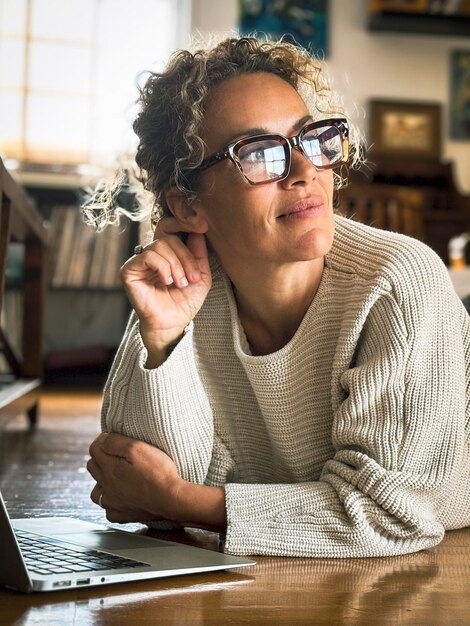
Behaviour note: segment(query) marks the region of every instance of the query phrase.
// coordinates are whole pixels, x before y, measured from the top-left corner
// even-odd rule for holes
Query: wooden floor
[[[103,521],[103,513],[90,501],[89,496],[93,483],[85,468],[90,443],[100,431],[100,415],[101,397],[100,392],[52,391],[43,393],[40,404],[40,415],[38,427],[30,431],[26,416],[19,416],[7,424],[0,432],[0,485],[12,517],[41,516],[49,514],[52,509],[55,515],[66,515],[70,512],[72,501],[77,514],[91,521]]]
[[[26,595],[0,588],[0,626],[131,626],[187,624],[193,626],[254,625],[279,626],[293,624],[364,626],[470,626],[470,528],[447,533],[442,543],[434,549],[399,557],[364,559],[308,559],[255,557],[257,566],[230,572],[216,572],[86,589],[73,589],[45,594]],[[70,515],[105,524],[103,512],[90,501],[89,494],[93,484],[85,469],[89,444],[99,431],[100,394],[76,393],[47,393],[43,395],[38,426],[30,432],[25,416],[15,419],[0,431],[0,484],[12,517],[59,515]],[[191,531],[168,538],[216,549],[215,534]]]

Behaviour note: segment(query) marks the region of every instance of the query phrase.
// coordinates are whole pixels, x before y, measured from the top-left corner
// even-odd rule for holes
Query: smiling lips
[[[284,213],[278,216],[278,219],[281,218],[285,219],[290,218],[306,218],[318,215],[324,207],[324,200],[318,196],[314,197],[303,199],[290,206]]]

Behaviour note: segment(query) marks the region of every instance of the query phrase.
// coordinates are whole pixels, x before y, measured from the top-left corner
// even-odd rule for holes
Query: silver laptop
[[[157,539],[71,518],[31,518],[10,520],[0,492],[0,584],[23,592],[60,590],[75,587],[86,587],[113,583],[235,568],[254,565],[254,561],[200,548]]]

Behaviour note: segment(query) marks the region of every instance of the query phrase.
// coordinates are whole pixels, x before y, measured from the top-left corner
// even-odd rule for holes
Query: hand
[[[163,218],[156,229],[156,240],[144,248],[143,252],[130,258],[121,268],[121,277],[131,303],[139,319],[142,339],[149,353],[163,353],[166,347],[181,337],[185,328],[198,312],[206,297],[212,282],[204,234],[189,233],[186,245],[175,232],[180,228],[175,218]]]
[[[91,499],[97,504],[101,495],[101,505],[106,509],[107,519],[112,522],[146,521],[166,519],[175,521],[178,517],[178,491],[183,482],[179,476],[174,462],[162,451],[148,444],[117,434],[102,433],[90,446],[91,459],[87,462],[87,469],[97,482],[91,494]]]
[[[117,434],[102,433],[90,446],[91,459],[87,463],[88,470],[97,483],[91,493],[91,498],[96,504],[100,503],[106,510],[107,519],[111,522],[125,523],[124,522],[169,520],[183,526],[192,526],[221,532],[226,529],[225,490],[221,487],[213,487],[194,484],[184,480],[179,476],[175,465],[171,458],[160,450],[148,444]]]

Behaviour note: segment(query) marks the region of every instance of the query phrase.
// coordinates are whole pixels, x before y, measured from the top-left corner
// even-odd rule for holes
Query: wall
[[[439,102],[443,109],[443,160],[454,162],[456,182],[462,193],[470,193],[470,141],[457,142],[448,139],[449,62],[449,51],[455,49],[470,49],[470,38],[368,33],[366,23],[368,0],[330,0],[330,55],[327,60],[327,65],[335,87],[344,94],[349,114],[366,130],[368,125],[367,114],[367,103],[369,99],[396,99]],[[237,25],[237,0],[193,0],[192,11],[192,29],[203,35],[213,32],[219,33],[235,29]]]

